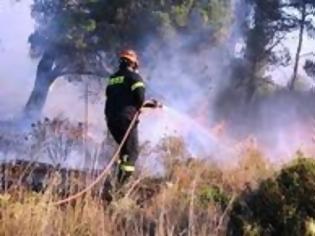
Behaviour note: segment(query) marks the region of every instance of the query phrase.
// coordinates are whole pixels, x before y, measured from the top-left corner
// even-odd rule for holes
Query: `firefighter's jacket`
[[[144,103],[145,97],[145,86],[143,80],[139,74],[131,71],[127,69],[121,69],[109,77],[106,90],[106,94],[107,98],[105,108],[105,114],[108,119],[115,119],[126,118],[131,120]]]

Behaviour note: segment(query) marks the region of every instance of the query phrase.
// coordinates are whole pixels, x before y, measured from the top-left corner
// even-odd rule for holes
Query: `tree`
[[[305,31],[307,31],[310,35],[314,35],[315,31],[315,23],[313,17],[315,17],[315,2],[312,0],[290,0],[287,6],[293,13],[289,14],[288,12],[287,17],[291,18],[295,25],[297,26],[299,34],[298,41],[297,50],[296,50],[294,66],[292,79],[290,83],[289,87],[292,91],[294,89],[294,85],[297,78],[300,60],[300,56],[302,48]]]
[[[298,73],[298,68],[304,33],[307,29],[310,35],[314,33],[314,19],[310,16],[314,15],[314,1],[310,0],[270,0],[266,1],[258,0],[247,0],[252,9],[252,14],[248,17],[245,29],[245,40],[246,48],[244,54],[244,58],[246,62],[246,66],[242,69],[246,71],[246,100],[251,101],[256,90],[259,80],[261,81],[265,80],[265,73],[270,66],[280,65],[285,66],[289,65],[291,58],[288,48],[282,44],[283,41],[289,33],[299,30],[299,37],[298,46],[295,58],[294,74],[290,86],[291,90]]]
[[[231,212],[228,227],[228,235],[313,235],[314,231],[315,199],[313,198],[315,191],[315,163],[313,159],[304,157],[299,153],[299,158],[293,161],[290,165],[285,167],[273,177],[262,181],[256,189],[248,189],[234,202]]]
[[[306,61],[304,67],[304,68],[306,72],[309,77],[315,78],[315,61],[313,61],[309,59],[307,60]]]
[[[268,1],[254,0],[248,0],[248,4],[250,4],[252,11],[251,17],[248,17],[245,29],[245,40],[246,48],[244,53],[244,57],[246,64],[245,70],[247,71],[245,80],[247,81],[246,86],[246,101],[251,101],[258,85],[260,80],[264,80],[264,74],[270,64],[287,63],[289,59],[286,48],[282,48],[282,51],[276,50],[277,47],[281,42],[286,32],[292,28],[291,22],[287,22],[282,16],[281,0],[272,0]]]
[[[220,8],[228,8],[228,0],[223,1],[207,0],[154,1],[140,0],[135,1],[121,0],[113,1],[109,4],[106,0],[35,0],[32,9],[32,14],[37,24],[36,30],[29,38],[31,46],[32,56],[41,58],[38,66],[34,88],[24,110],[24,117],[32,119],[38,118],[44,105],[51,84],[57,79],[62,77],[67,78],[71,75],[91,75],[95,77],[104,77],[111,71],[111,67],[115,63],[114,56],[118,49],[126,46],[135,48],[139,51],[145,47],[148,38],[155,38],[157,43],[156,47],[163,47],[171,35],[188,33],[191,25],[197,14],[200,23],[199,27],[207,27],[211,25],[216,31],[222,27],[222,18],[227,17],[216,14]],[[210,39],[213,31],[206,31]]]

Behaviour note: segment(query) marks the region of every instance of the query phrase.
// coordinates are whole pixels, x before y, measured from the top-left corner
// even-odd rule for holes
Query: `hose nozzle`
[[[147,100],[144,104],[143,107],[148,108],[162,108],[163,106],[161,103],[154,99],[149,99],[151,100]]]

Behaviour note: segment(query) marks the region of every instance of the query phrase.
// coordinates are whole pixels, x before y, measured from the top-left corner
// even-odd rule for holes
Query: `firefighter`
[[[106,93],[107,98],[105,108],[105,113],[108,129],[116,142],[120,144],[132,120],[139,110],[143,107],[144,103],[149,107],[154,107],[159,106],[157,102],[153,100],[145,103],[145,84],[138,72],[139,63],[137,54],[132,50],[124,50],[119,55],[120,62],[118,71],[109,77]],[[118,164],[117,179],[119,184],[124,183],[131,175],[135,169],[135,163],[138,157],[139,152],[138,143],[138,137],[137,122],[131,130],[121,150]]]

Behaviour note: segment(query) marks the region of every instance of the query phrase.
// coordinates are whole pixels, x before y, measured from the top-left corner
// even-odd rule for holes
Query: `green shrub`
[[[222,209],[226,208],[229,200],[229,197],[220,187],[216,186],[205,186],[207,187],[203,187],[198,194],[198,196],[199,204],[204,207],[208,206],[208,204],[214,204],[212,203],[218,204],[220,205]]]
[[[228,230],[230,235],[315,235],[314,229],[315,207],[315,160],[300,157],[287,167],[282,169],[274,178],[270,178],[262,182],[257,190],[249,190],[243,193],[235,203],[231,212],[229,226]]]

